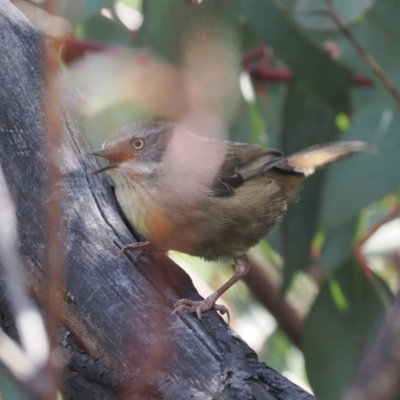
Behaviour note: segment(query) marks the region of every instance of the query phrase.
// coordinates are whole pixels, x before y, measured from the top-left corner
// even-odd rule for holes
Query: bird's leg
[[[229,311],[225,306],[216,304],[215,303],[220,296],[232,286],[246,275],[249,269],[249,261],[246,255],[244,255],[234,259],[235,272],[234,276],[215,292],[202,301],[194,301],[186,299],[181,299],[174,304],[173,314],[184,311],[192,312],[196,312],[199,319],[200,319],[203,312],[213,309],[221,313],[222,315],[226,313],[228,317],[228,325],[230,318]]]
[[[127,251],[132,251],[139,252],[135,255],[134,262],[136,262],[141,258],[147,254],[150,250],[154,250],[156,251],[155,247],[151,242],[147,241],[143,242],[135,243],[128,245],[124,246],[119,252],[117,255],[117,259]]]

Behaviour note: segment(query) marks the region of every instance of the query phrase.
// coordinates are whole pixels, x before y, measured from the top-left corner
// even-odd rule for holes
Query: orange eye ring
[[[145,144],[143,139],[135,139],[132,143],[133,148],[136,150],[140,150],[144,147],[144,143]]]

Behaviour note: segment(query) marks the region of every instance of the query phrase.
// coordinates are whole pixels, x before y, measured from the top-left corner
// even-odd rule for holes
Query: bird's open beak
[[[109,153],[105,150],[96,150],[88,153],[86,154],[92,156],[96,156],[104,158],[108,160],[109,160]],[[116,168],[121,163],[119,162],[109,163],[108,165],[93,172],[93,174],[98,174],[106,171],[112,169]]]

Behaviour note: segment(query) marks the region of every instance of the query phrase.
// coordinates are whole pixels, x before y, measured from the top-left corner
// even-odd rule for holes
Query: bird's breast
[[[144,237],[160,247],[165,248],[171,233],[171,225],[168,218],[162,210],[157,200],[157,195],[152,188],[145,186],[145,184],[138,182],[131,182],[129,183],[124,180],[119,180],[116,184],[116,196],[122,210],[129,221]]]

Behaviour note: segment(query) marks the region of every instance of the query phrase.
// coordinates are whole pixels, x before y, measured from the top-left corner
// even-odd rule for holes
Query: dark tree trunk
[[[171,305],[182,297],[200,299],[190,279],[182,270],[166,257],[144,258],[134,265],[130,253],[116,260],[116,255],[121,247],[135,240],[121,217],[106,178],[90,175],[96,167],[95,161],[85,155],[89,149],[70,105],[65,102],[60,117],[62,121],[62,157],[58,160],[63,176],[64,211],[63,226],[67,288],[61,299],[64,309],[58,344],[69,354],[69,362],[64,371],[64,390],[71,399],[207,399],[310,399],[314,398],[264,364],[258,362],[256,354],[236,335],[215,312],[207,312],[200,322],[195,315],[182,314],[171,316]],[[16,204],[20,242],[19,250],[24,263],[29,288],[39,305],[45,308],[46,274],[44,263],[47,243],[45,217],[47,202],[48,167],[46,163],[45,66],[45,50],[42,38],[8,0],[0,0],[0,157],[0,163]],[[4,283],[0,287],[0,311],[11,335],[16,334],[10,319],[9,307],[4,298]]]

